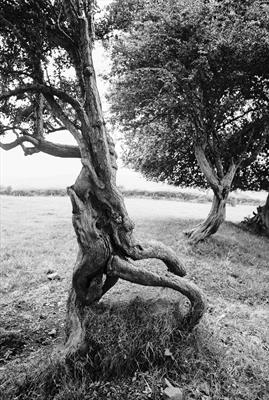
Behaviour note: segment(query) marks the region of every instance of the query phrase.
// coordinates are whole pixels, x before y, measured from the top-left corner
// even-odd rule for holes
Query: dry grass
[[[208,296],[209,310],[199,327],[189,336],[179,330],[181,298],[170,290],[154,288],[150,289],[121,282],[107,295],[96,311],[89,314],[89,332],[92,348],[84,365],[79,362],[67,371],[62,364],[52,360],[52,352],[63,340],[65,303],[75,256],[76,243],[70,220],[70,208],[68,199],[46,198],[6,198],[1,199],[2,218],[1,235],[0,303],[1,307],[0,338],[0,398],[7,399],[54,399],[58,400],[93,399],[161,399],[164,377],[183,389],[187,399],[213,400],[266,400],[269,396],[268,364],[269,334],[268,274],[269,262],[268,239],[257,237],[241,230],[231,223],[226,223],[213,238],[193,248],[186,243],[181,232],[196,221],[167,218],[139,218],[139,209],[135,216],[137,233],[144,237],[158,239],[172,246],[186,263],[189,278],[198,283]],[[61,277],[61,281],[48,281],[46,273],[50,269],[56,270]],[[156,270],[163,268],[160,263],[149,262],[149,268]],[[164,355],[167,348],[171,351],[172,357]],[[49,334],[54,327],[57,331],[55,336]],[[13,335],[5,336],[5,331],[13,331]]]

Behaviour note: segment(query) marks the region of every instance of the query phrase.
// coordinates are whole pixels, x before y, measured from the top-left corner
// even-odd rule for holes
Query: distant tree
[[[79,249],[72,280],[72,286],[68,300],[66,354],[70,355],[86,349],[86,307],[99,300],[120,278],[144,285],[169,287],[184,294],[191,301],[191,308],[188,317],[188,326],[192,327],[198,322],[204,311],[203,297],[197,286],[180,277],[185,274],[184,267],[174,252],[168,247],[159,242],[136,239],[133,234],[134,226],[127,213],[122,196],[116,185],[116,156],[112,139],[107,132],[96,82],[92,56],[94,33],[93,17],[96,9],[92,0],[3,0],[0,3],[0,75],[1,79],[0,96],[0,134],[8,136],[0,145],[3,150],[10,150],[20,145],[26,155],[42,152],[59,157],[76,157],[81,159],[82,169],[75,183],[68,190],[73,208],[73,224],[77,237]],[[162,260],[173,274],[161,276],[133,265],[130,260],[141,260],[146,258],[156,258]],[[61,130],[75,138],[78,146],[72,146],[57,144],[47,140],[49,134]],[[15,140],[7,142],[11,132],[15,136]]]
[[[111,7],[105,22],[117,31],[113,38],[112,56],[112,88],[110,96],[114,120],[126,136],[127,149],[124,160],[149,176],[179,184],[201,186],[208,185],[214,192],[212,207],[206,220],[190,231],[188,235],[193,242],[197,242],[216,232],[225,218],[225,206],[230,191],[237,186],[235,177],[252,163],[268,144],[269,102],[269,5],[262,1],[235,1],[169,0],[141,0],[132,14],[122,22],[123,10],[130,10],[131,0],[117,1]],[[203,176],[198,172],[198,165]]]
[[[246,217],[242,224],[258,233],[264,234],[269,236],[269,147],[268,145],[264,152],[261,153],[254,162],[242,171],[240,175],[237,177],[238,181],[239,188],[243,190],[264,190],[268,192],[266,201],[264,205],[257,208],[256,212],[253,212],[253,217]]]

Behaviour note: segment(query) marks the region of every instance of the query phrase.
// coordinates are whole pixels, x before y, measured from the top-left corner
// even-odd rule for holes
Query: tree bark
[[[73,209],[73,225],[76,233],[79,249],[72,280],[72,286],[69,296],[67,311],[65,356],[69,357],[86,352],[90,344],[86,342],[87,308],[93,306],[117,282],[119,278],[143,285],[168,287],[179,292],[188,298],[190,302],[190,310],[185,317],[186,327],[191,330],[199,321],[205,310],[205,297],[196,285],[183,278],[186,272],[183,265],[173,250],[156,241],[143,242],[136,239],[133,232],[134,226],[130,221],[127,213],[124,209],[124,204],[121,205],[121,214],[118,213],[119,205],[112,207],[107,200],[108,194],[102,200],[97,189],[93,190],[90,183],[86,178],[88,174],[83,167],[81,174],[74,185],[68,189]],[[161,259],[166,265],[169,272],[162,276],[150,272],[130,262],[130,260],[142,260],[146,258],[152,258]],[[117,192],[119,202],[122,201],[121,193]]]
[[[192,243],[195,244],[203,240],[217,232],[221,224],[225,221],[226,215],[226,205],[228,193],[223,196],[218,196],[214,193],[212,204],[210,211],[206,219],[191,230],[186,233]]]
[[[68,357],[85,352],[89,344],[86,341],[87,307],[91,307],[121,278],[144,285],[147,284],[156,286],[156,277],[146,271],[136,268],[135,264],[131,264],[129,260],[142,260],[148,258],[154,258],[162,260],[168,268],[169,273],[162,279],[158,279],[158,285],[171,288],[178,291],[187,297],[191,304],[190,311],[187,317],[190,329],[198,323],[205,309],[205,298],[196,285],[192,284],[181,278],[186,273],[183,265],[173,250],[162,244],[154,241],[148,242],[143,242],[134,237],[134,225],[129,217],[121,194],[116,186],[116,156],[113,142],[106,129],[101,106],[92,59],[92,39],[89,35],[92,30],[82,2],[78,0],[64,0],[65,11],[73,26],[77,27],[79,38],[81,62],[75,66],[79,81],[83,83],[82,92],[84,96],[83,110],[81,105],[77,106],[82,128],[78,131],[73,128],[72,133],[77,141],[79,148],[83,167],[74,185],[67,189],[72,203],[73,213],[72,219],[78,242],[79,250],[73,274],[72,285],[67,306],[65,355]],[[48,95],[44,96],[59,119],[63,118],[55,100]],[[173,275],[177,275],[176,282]]]
[[[224,175],[222,165],[221,168],[221,176],[218,175],[206,157],[204,147],[200,145],[195,145],[195,155],[198,163],[208,182],[214,193],[211,209],[206,219],[189,231],[185,232],[191,243],[195,244],[205,239],[215,233],[216,233],[220,226],[225,221],[226,215],[226,202],[231,189],[231,185],[238,166],[232,161],[226,173]],[[221,164],[220,158],[217,163]]]

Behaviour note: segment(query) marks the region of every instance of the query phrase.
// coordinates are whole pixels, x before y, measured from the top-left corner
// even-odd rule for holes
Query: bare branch
[[[28,142],[34,145],[34,146],[38,146],[39,142],[38,140],[30,136],[27,136],[25,135],[18,138],[14,141],[10,143],[1,143],[0,141],[0,147],[4,150],[8,151],[20,145],[25,142]]]
[[[163,261],[167,266],[169,271],[175,274],[175,275],[182,276],[186,275],[186,271],[184,265],[179,259],[175,252],[169,247],[160,242],[152,240],[150,241],[142,240],[144,241],[135,241],[135,244],[125,249],[127,256],[135,260],[140,260],[152,258],[159,259]]]
[[[214,170],[212,169],[210,164],[206,157],[203,147],[200,145],[195,145],[195,155],[198,163],[208,182],[214,192],[218,192],[219,190],[219,181]]]
[[[44,102],[44,98],[42,94],[40,93],[38,93],[36,97],[35,114],[35,136],[39,138],[45,137],[44,136],[44,123],[43,118]]]
[[[37,148],[44,153],[57,157],[66,158],[81,158],[81,155],[79,147],[75,146],[58,144],[47,141],[42,140]]]
[[[70,132],[79,143],[81,139],[81,134],[80,132],[73,123],[67,116],[64,112],[60,106],[51,94],[48,94],[44,95],[53,114]]]
[[[66,145],[58,144],[43,140],[38,139],[33,137],[29,135],[23,135],[18,138],[14,141],[10,143],[5,144],[0,142],[0,148],[1,148],[7,151],[21,145],[25,142],[31,143],[35,147],[25,148],[25,154],[28,155],[35,153],[39,151],[56,157],[67,158],[79,158],[81,157],[79,148],[75,146]]]

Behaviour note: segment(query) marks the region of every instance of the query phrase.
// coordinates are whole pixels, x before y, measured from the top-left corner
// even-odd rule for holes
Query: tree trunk
[[[245,220],[241,223],[244,225],[249,229],[257,233],[265,235],[269,237],[269,195],[268,193],[266,202],[264,206],[260,206],[258,207],[256,212],[253,212],[254,216],[250,218],[245,218]]]
[[[181,277],[186,274],[184,267],[175,253],[168,247],[158,242],[153,241],[147,242],[136,239],[133,232],[134,226],[127,213],[122,196],[116,185],[116,156],[113,142],[106,129],[101,106],[92,59],[92,39],[88,36],[93,29],[83,8],[83,2],[76,0],[64,0],[65,10],[72,24],[78,28],[81,62],[75,66],[79,81],[83,83],[84,104],[76,106],[81,122],[80,131],[72,130],[79,146],[83,168],[74,185],[67,189],[72,203],[73,213],[72,219],[78,242],[79,250],[73,274],[72,285],[67,306],[65,355],[69,357],[79,353],[84,353],[89,345],[86,341],[87,307],[92,306],[121,278],[129,281],[146,285],[169,287],[180,292],[188,298],[191,305],[187,320],[190,328],[198,323],[205,309],[205,301],[203,295],[195,284],[190,283]],[[161,259],[167,266],[169,273],[161,277],[149,272],[145,269],[137,268],[130,260],[142,260],[149,258]],[[57,108],[52,99],[48,98],[52,107],[57,113]]]
[[[205,239],[211,235],[217,232],[221,224],[225,221],[226,213],[226,204],[228,196],[230,192],[233,179],[239,164],[235,164],[232,159],[226,173],[224,173],[220,158],[217,156],[217,166],[215,169],[207,158],[205,152],[205,147],[200,144],[195,144],[195,155],[198,163],[206,179],[213,191],[214,195],[210,212],[205,221],[199,224],[190,231],[185,232],[191,243],[195,244]]]
[[[221,224],[225,221],[226,215],[226,205],[228,194],[227,192],[224,196],[218,196],[214,193],[212,204],[210,211],[207,217],[203,222],[199,224],[190,231],[186,232],[186,234],[189,238],[192,244],[194,244],[205,239],[211,235],[217,232]]]
[[[191,306],[185,320],[189,329],[193,328],[199,321],[205,310],[205,298],[196,285],[181,277],[185,275],[185,269],[175,253],[171,249],[156,241],[142,242],[136,239],[133,233],[134,226],[131,222],[122,202],[121,207],[121,213],[119,213],[119,205],[122,200],[121,194],[117,192],[119,204],[111,205],[108,200],[108,193],[104,193],[104,198],[100,197],[97,189],[93,190],[89,180],[87,185],[88,173],[84,168],[74,185],[67,190],[71,199],[73,210],[73,224],[78,240],[79,250],[73,274],[72,287],[69,296],[67,311],[65,356],[69,357],[86,352],[90,344],[86,342],[87,307],[92,306],[117,282],[119,278],[143,285],[168,287],[178,291],[188,298]],[[161,276],[150,272],[130,262],[130,260],[141,260],[146,258],[154,258],[161,259],[166,265],[170,273]]]

